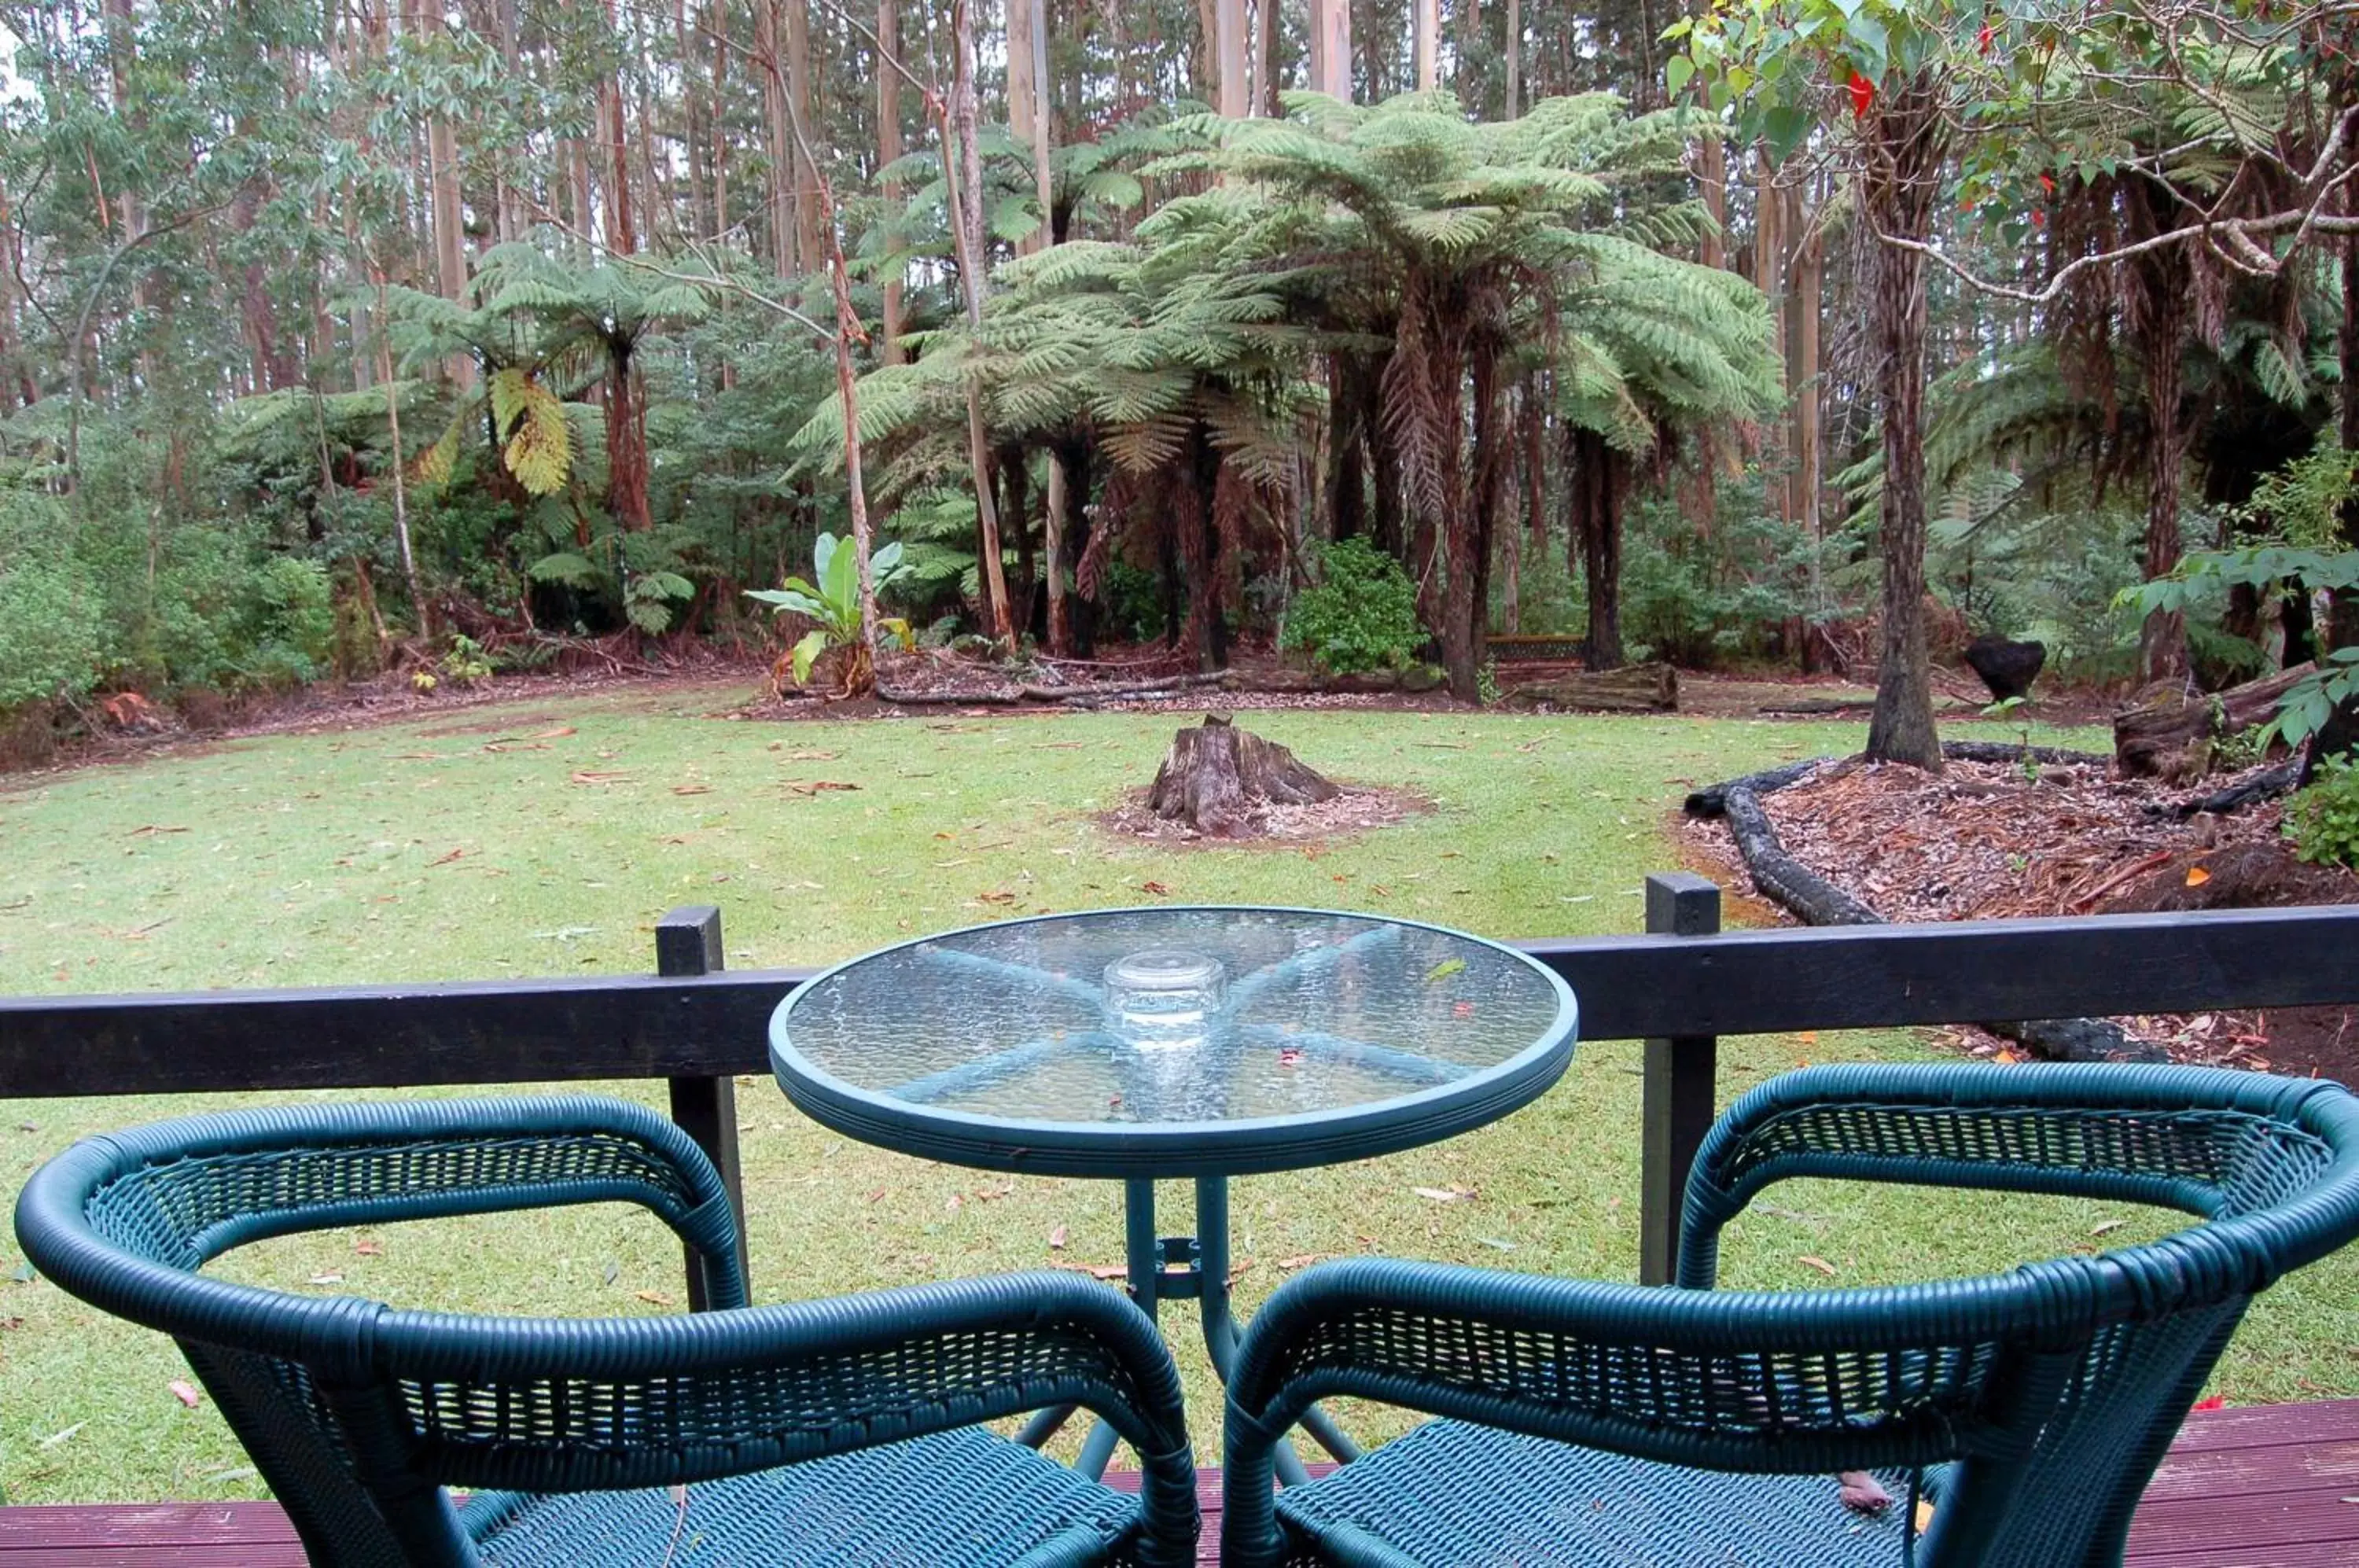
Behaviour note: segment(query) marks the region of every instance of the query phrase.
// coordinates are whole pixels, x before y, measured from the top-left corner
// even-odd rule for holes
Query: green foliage
[[[1690,518],[1671,496],[1649,497],[1632,506],[1626,526],[1623,578],[1622,627],[1633,657],[1664,659],[1699,668],[1748,661],[1783,648],[1786,630],[1794,618],[1837,612],[1813,592],[1856,548],[1856,539],[1839,532],[1819,541],[1769,513],[1761,474],[1752,471],[1740,481],[1716,486],[1717,514],[1706,526]]]
[[[0,648],[8,651],[0,663],[0,716],[17,707],[46,702],[76,700],[91,692],[105,671],[108,650],[105,622],[98,596],[84,573],[69,565],[29,562],[0,569]]]
[[[448,649],[440,663],[444,676],[471,688],[490,680],[494,672],[494,666],[484,648],[477,640],[464,635],[454,635]]]
[[[817,659],[831,647],[858,645],[864,632],[857,550],[853,540],[821,531],[813,544],[813,577],[788,576],[780,590],[745,590],[745,596],[771,605],[775,612],[798,614],[815,623],[791,650],[793,676],[798,684],[806,684]],[[875,587],[879,593],[903,572],[902,547],[897,541],[886,543],[873,552],[869,565]],[[907,648],[915,646],[908,621],[897,617],[881,620],[879,628]]]
[[[2290,798],[2285,810],[2282,833],[2294,844],[2298,857],[2307,862],[2359,869],[2359,768],[2348,756],[2321,758],[2314,782]]]
[[[1328,543],[1314,552],[1321,581],[1297,595],[1284,615],[1279,639],[1281,648],[1307,650],[1321,669],[1336,675],[1405,669],[1426,638],[1417,615],[1415,587],[1397,561],[1358,537]]]

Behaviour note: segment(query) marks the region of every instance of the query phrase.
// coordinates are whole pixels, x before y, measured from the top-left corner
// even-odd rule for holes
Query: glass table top
[[[1253,1127],[1296,1128],[1380,1111],[1499,1098],[1487,1091],[1502,1074],[1546,1069],[1533,1094],[1555,1077],[1571,1048],[1573,1003],[1560,979],[1524,954],[1459,932],[1364,915],[1259,908],[1155,908],[1044,917],[949,932],[886,949],[825,972],[783,1003],[772,1025],[773,1056],[783,1085],[821,1119],[872,1140],[956,1160],[961,1154],[917,1133],[967,1130],[966,1162],[1017,1165],[1045,1144],[1108,1149]],[[1353,1155],[1307,1149],[1299,1164]]]

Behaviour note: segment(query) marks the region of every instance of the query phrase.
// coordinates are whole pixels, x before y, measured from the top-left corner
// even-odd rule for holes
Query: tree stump
[[[2276,715],[2282,695],[2310,673],[2313,666],[2306,664],[2217,693],[2187,697],[2176,682],[2160,683],[2144,692],[2114,720],[2116,761],[2124,774],[2133,777],[2157,777],[2174,781],[2192,780],[2210,769],[2212,742],[2268,722]]]
[[[1504,694],[1506,702],[1516,706],[1548,705],[1563,710],[1647,713],[1677,711],[1678,704],[1677,671],[1669,663],[1650,663],[1599,672],[1578,672],[1516,686]]]
[[[1149,790],[1149,809],[1160,819],[1183,821],[1207,837],[1234,838],[1250,835],[1269,804],[1308,804],[1332,800],[1341,792],[1336,785],[1298,760],[1287,747],[1235,727],[1229,718],[1207,713],[1201,726],[1177,732]]]

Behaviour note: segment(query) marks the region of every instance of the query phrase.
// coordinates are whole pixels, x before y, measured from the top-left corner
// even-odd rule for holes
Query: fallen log
[[[875,689],[879,700],[901,705],[987,706],[1100,702],[1162,697],[1234,681],[1230,671],[1169,676],[1157,681],[1119,683],[1096,683],[1062,687],[1026,684],[979,691],[919,691],[893,688],[879,681]]]
[[[2290,792],[2301,783],[2304,761],[2298,757],[2253,776],[2237,784],[2169,807],[2148,807],[2148,815],[2174,817],[2182,821],[2201,813],[2227,814],[2245,806]]]
[[[1756,887],[1810,924],[1870,924],[1886,922],[1872,908],[1816,874],[1786,852],[1758,798],[1761,792],[1788,786],[1829,759],[1811,759],[1690,793],[1686,806],[1691,815],[1724,815]],[[2109,1019],[1989,1020],[1979,1027],[2024,1045],[2043,1057],[2061,1061],[2164,1062],[2169,1056],[2159,1046],[2136,1040]],[[2001,748],[2019,756],[2022,748]],[[1975,746],[1990,743],[1950,743]]]
[[[2271,721],[2284,694],[2311,673],[2314,666],[2307,663],[2221,692],[2189,696],[2174,683],[2157,683],[2114,719],[2115,761],[2125,775],[2186,780],[2201,777],[2210,768],[2212,743]]]
[[[1678,680],[1676,670],[1668,663],[1652,663],[1598,672],[1573,672],[1545,681],[1517,684],[1503,694],[1504,702],[1523,708],[1543,705],[1573,711],[1650,713],[1678,710]]]

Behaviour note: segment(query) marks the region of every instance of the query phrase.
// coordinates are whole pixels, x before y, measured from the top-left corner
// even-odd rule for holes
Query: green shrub
[[[1323,580],[1297,596],[1284,617],[1279,639],[1281,648],[1308,650],[1321,669],[1337,675],[1405,667],[1427,638],[1417,616],[1414,585],[1396,561],[1360,538],[1334,541],[1317,552]]]
[[[0,663],[0,712],[37,702],[81,698],[96,685],[106,668],[105,621],[100,603],[83,573],[70,565],[26,564],[0,571],[0,647],[7,655]]]
[[[330,575],[316,561],[278,555],[266,560],[256,573],[256,640],[252,660],[256,674],[266,683],[283,684],[316,680],[331,663],[337,636]]]
[[[2290,799],[2284,812],[2283,833],[2294,844],[2298,857],[2310,863],[2359,868],[2359,768],[2348,757],[2332,757],[2322,759],[2315,780]]]

